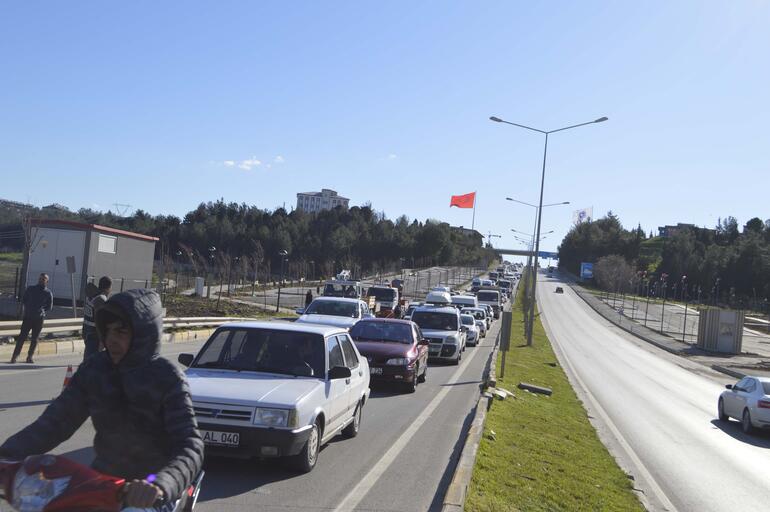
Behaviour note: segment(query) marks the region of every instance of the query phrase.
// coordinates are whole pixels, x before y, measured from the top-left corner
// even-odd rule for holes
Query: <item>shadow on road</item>
[[[475,416],[475,407],[469,411],[464,420],[461,430],[460,435],[454,445],[452,451],[449,455],[449,461],[441,477],[433,499],[428,510],[430,512],[438,512],[442,510],[446,492],[452,480],[456,466],[462,452],[468,432]]]
[[[741,424],[736,421],[731,421],[723,422],[717,419],[713,419],[710,424],[737,440],[762,448],[770,448],[770,438],[767,432],[759,431],[751,435],[744,434],[741,428]]]
[[[302,475],[285,467],[282,459],[258,459],[242,460],[208,456],[205,460],[204,467],[206,471],[205,481],[202,487],[199,501],[204,502],[219,499],[223,499],[248,493],[260,493],[261,488],[274,482],[296,478]]]

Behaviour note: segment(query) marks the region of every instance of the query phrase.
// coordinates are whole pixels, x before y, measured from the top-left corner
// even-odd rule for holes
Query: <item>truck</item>
[[[397,307],[400,303],[399,292],[397,288],[391,286],[381,285],[375,285],[368,288],[367,293],[367,297],[374,298],[375,302],[375,316],[383,318],[395,318],[397,315]],[[400,308],[402,312],[404,308]]]

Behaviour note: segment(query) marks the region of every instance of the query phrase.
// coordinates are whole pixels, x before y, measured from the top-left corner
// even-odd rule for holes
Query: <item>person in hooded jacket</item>
[[[35,422],[9,438],[0,448],[0,456],[17,459],[48,452],[72,436],[90,415],[96,433],[94,442],[95,460],[91,466],[99,472],[127,479],[123,502],[125,506],[146,507],[180,498],[202,469],[204,445],[196,423],[188,385],[183,373],[171,362],[159,356],[162,328],[162,309],[159,295],[155,291],[138,289],[119,293],[110,298],[96,314],[96,328],[106,350],[95,354],[79,366],[70,383]]]

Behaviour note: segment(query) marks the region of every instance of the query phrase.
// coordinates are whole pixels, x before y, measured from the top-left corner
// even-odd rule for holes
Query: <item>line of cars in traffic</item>
[[[355,437],[359,431],[365,406],[370,398],[370,387],[373,382],[396,383],[411,393],[428,378],[429,360],[458,364],[467,346],[476,344],[485,336],[502,304],[505,292],[497,290],[497,302],[493,305],[473,294],[453,294],[450,289],[431,290],[423,304],[409,306],[405,318],[377,318],[368,301],[362,300],[362,289],[345,284],[312,301],[295,321],[240,322],[224,324],[213,333],[197,354],[180,354],[178,360],[185,367],[195,413],[208,454],[239,458],[262,458],[283,457],[296,471],[309,472],[315,467],[321,446],[337,435]],[[397,302],[390,301],[395,311]]]

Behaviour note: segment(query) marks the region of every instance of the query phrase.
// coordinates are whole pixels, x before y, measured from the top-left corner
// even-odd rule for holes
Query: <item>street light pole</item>
[[[533,321],[534,317],[536,295],[536,290],[539,249],[539,243],[543,204],[544,184],[547,156],[548,138],[550,134],[591,124],[607,121],[608,117],[602,117],[590,122],[586,122],[557,129],[548,131],[538,129],[503,120],[497,117],[493,116],[489,120],[496,122],[508,124],[540,133],[545,135],[544,152],[541,179],[540,198],[537,213],[537,225],[535,237],[534,264],[534,269],[532,292],[532,298],[530,306],[531,310],[530,316]],[[532,328],[527,334],[527,345],[532,346]]]
[[[284,263],[285,259],[288,254],[287,250],[280,250],[279,254],[281,258],[281,268],[279,284],[278,290],[278,294],[276,308],[276,313],[279,313],[281,294],[281,290],[283,282],[284,276]]]

